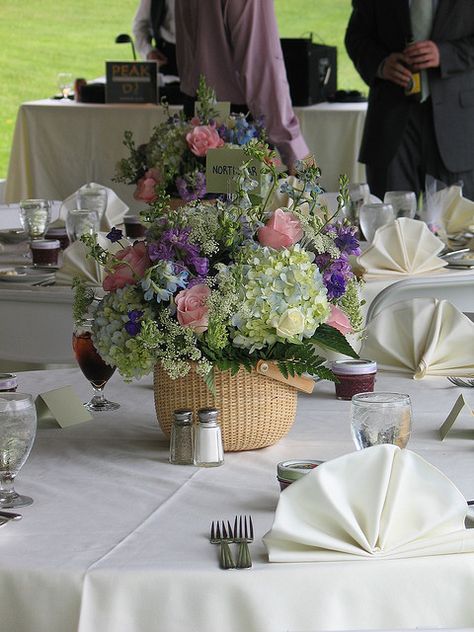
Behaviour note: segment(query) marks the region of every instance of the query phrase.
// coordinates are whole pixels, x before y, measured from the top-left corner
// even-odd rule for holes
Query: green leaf
[[[315,343],[321,346],[354,358],[358,358],[359,356],[346,339],[338,330],[325,324],[321,324],[318,328],[310,340]]]

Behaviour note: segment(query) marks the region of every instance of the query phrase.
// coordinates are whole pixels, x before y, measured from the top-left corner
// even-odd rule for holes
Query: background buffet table
[[[296,424],[279,444],[259,451],[226,454],[223,467],[206,469],[168,464],[168,445],[155,420],[150,379],[126,386],[116,374],[106,388],[107,397],[122,404],[118,412],[99,415],[92,421],[65,429],[39,428],[34,448],[16,483],[17,491],[33,496],[34,504],[21,510],[23,520],[0,528],[0,618],[3,629],[18,632],[223,632],[275,632],[383,628],[474,627],[474,554],[462,554],[396,560],[287,564],[269,564],[261,538],[270,529],[279,494],[275,468],[279,461],[296,458],[330,459],[354,450],[349,431],[349,403],[335,400],[333,384],[318,383],[313,394],[300,396]],[[409,393],[413,400],[414,431],[409,447],[441,469],[468,498],[474,498],[474,470],[472,466],[472,418],[463,413],[445,442],[439,440],[437,430],[460,391],[443,378],[428,378],[420,382],[394,374],[378,374],[377,389]],[[251,570],[222,571],[218,565],[218,549],[208,543],[210,522],[216,519],[232,519],[237,514],[252,514],[257,539],[251,546],[254,564]],[[85,402],[91,388],[78,369],[20,373],[19,390],[36,394],[71,383]]]
[[[22,104],[18,112],[5,191],[5,202],[18,202],[21,198],[34,197],[62,200],[90,180],[109,186],[129,205],[133,203],[133,187],[113,182],[116,162],[127,154],[122,142],[125,129],[133,131],[137,145],[148,141],[153,127],[161,122],[165,115],[162,107],[153,105],[85,104],[70,101],[42,100]],[[365,182],[365,169],[357,160],[365,117],[367,103],[339,104],[322,103],[309,107],[295,108],[306,142],[323,170],[322,184],[328,190],[336,192],[339,173],[346,173],[352,182]],[[177,111],[177,106],[171,106],[171,112]]]

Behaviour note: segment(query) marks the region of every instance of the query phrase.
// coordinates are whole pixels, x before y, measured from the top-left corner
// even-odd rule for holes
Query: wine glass
[[[370,190],[367,183],[351,183],[349,187],[350,207],[348,219],[354,224],[358,224],[360,208],[365,204],[369,203],[370,199]]]
[[[395,216],[393,208],[391,204],[379,203],[371,203],[369,204],[365,204],[360,208],[359,221],[361,230],[367,242],[372,242],[377,229],[387,224],[393,223],[395,219]]]
[[[91,383],[94,390],[94,394],[90,401],[83,405],[90,411],[97,412],[115,410],[119,408],[120,404],[109,401],[105,398],[103,392],[106,384],[115,371],[115,367],[108,365],[100,356],[94,346],[92,339],[92,333],[93,319],[88,319],[82,324],[77,326],[74,331],[72,343],[73,349],[76,359],[83,374]]]
[[[60,91],[63,99],[67,99],[71,93],[73,89],[73,74],[66,72],[60,72],[57,76],[57,84]]]
[[[69,240],[71,243],[78,240],[84,234],[94,234],[99,231],[100,223],[99,216],[95,210],[87,210],[73,209],[68,211],[66,218],[66,229]]]
[[[412,422],[412,409],[409,395],[397,393],[374,392],[370,393],[360,393],[353,396],[351,402],[351,431],[353,440],[358,450],[380,444],[394,444],[401,448],[405,448],[410,437]]]
[[[77,208],[81,210],[89,210],[97,212],[99,219],[101,219],[107,207],[107,190],[106,188],[94,183],[88,183],[79,189],[76,196]]]
[[[37,418],[35,405],[32,395],[19,393],[0,393],[0,508],[9,508],[29,505],[34,501],[31,497],[20,495],[14,490],[14,479],[27,459],[32,447],[36,432]]]
[[[28,236],[30,242],[34,240],[43,239],[50,221],[51,214],[50,203],[44,199],[25,199],[20,202],[19,216],[21,224],[24,231]],[[30,258],[30,250],[24,256]]]
[[[384,198],[384,203],[391,204],[394,210],[396,218],[405,217],[413,219],[417,210],[417,201],[415,193],[412,191],[386,191]]]

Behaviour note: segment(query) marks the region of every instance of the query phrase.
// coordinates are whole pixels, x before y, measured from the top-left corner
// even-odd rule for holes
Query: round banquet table
[[[331,459],[354,450],[349,431],[350,403],[335,400],[333,384],[319,382],[312,395],[300,395],[296,422],[287,436],[276,445],[257,451],[226,453],[223,467],[205,469],[168,464],[168,444],[154,418],[151,378],[127,385],[115,374],[106,388],[107,397],[122,404],[117,412],[96,414],[94,420],[65,428],[40,426],[31,455],[17,478],[16,489],[35,498],[32,506],[21,508],[23,519],[0,528],[0,629],[18,632],[243,632],[267,632],[364,629],[455,628],[474,626],[474,554],[462,554],[390,560],[286,564],[269,564],[261,538],[271,527],[279,495],[275,468],[279,461],[296,458]],[[414,427],[409,447],[443,471],[467,498],[474,498],[473,425],[470,414],[462,413],[448,437],[440,442],[438,429],[461,390],[442,378],[427,378],[417,383],[408,376],[379,372],[376,389],[409,393],[413,401]],[[232,519],[237,514],[252,514],[257,539],[251,546],[253,569],[225,571],[218,566],[218,549],[208,543],[210,522],[217,519]],[[19,373],[19,390],[35,395],[70,384],[85,402],[91,388],[77,368]]]

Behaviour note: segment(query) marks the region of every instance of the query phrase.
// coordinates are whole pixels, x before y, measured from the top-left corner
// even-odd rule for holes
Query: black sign
[[[156,62],[132,62],[106,61],[106,103],[157,103],[158,99],[157,84],[157,66]]]

